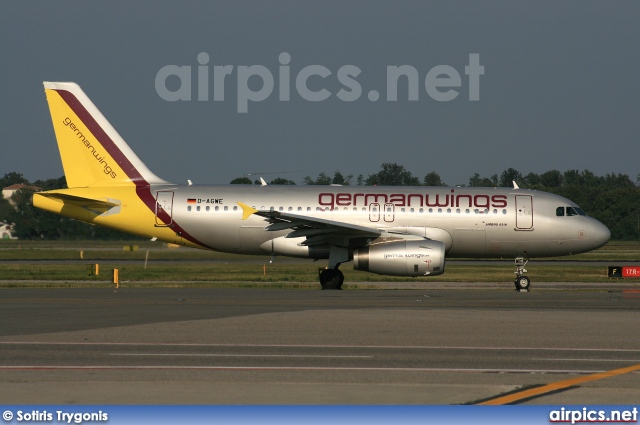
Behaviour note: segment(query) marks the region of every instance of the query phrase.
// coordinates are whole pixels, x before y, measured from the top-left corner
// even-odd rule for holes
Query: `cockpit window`
[[[556,216],[562,217],[563,216],[574,216],[578,215],[582,216],[586,216],[586,215],[583,210],[578,207],[574,207],[569,206],[565,207],[557,207],[556,210]]]

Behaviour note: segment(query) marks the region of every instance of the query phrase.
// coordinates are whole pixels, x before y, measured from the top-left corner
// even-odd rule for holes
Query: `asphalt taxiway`
[[[640,398],[640,341],[637,330],[640,323],[640,287],[615,281],[610,284],[536,284],[532,293],[513,292],[511,284],[424,284],[424,288],[329,291],[272,289],[152,288],[0,289],[0,396],[6,404],[136,403],[279,404],[369,404],[439,404],[478,403],[532,388],[542,388],[541,394],[510,398],[511,403],[550,404],[635,404]],[[546,383],[566,383],[549,392],[544,390]],[[601,372],[618,371],[600,377]]]

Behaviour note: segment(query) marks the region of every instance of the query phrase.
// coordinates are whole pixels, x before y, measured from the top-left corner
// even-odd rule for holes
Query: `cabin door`
[[[156,199],[155,225],[159,227],[164,227],[172,225],[172,215],[173,201],[174,191],[158,191]]]
[[[516,195],[516,228],[520,230],[531,230],[533,227],[533,216],[532,195]]]

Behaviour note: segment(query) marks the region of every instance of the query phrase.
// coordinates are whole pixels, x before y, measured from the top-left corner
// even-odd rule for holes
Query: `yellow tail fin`
[[[69,82],[44,82],[44,86],[68,187],[72,188],[129,184],[142,185],[168,183],[153,174],[142,162],[77,84]]]

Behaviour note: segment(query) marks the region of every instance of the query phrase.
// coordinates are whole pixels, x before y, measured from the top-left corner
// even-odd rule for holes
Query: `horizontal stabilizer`
[[[114,207],[120,206],[120,202],[115,200],[107,199],[99,199],[79,196],[53,191],[46,192],[41,192],[37,193],[38,196],[42,196],[54,200],[58,201],[64,204],[88,209],[94,211],[99,211],[104,212]]]

